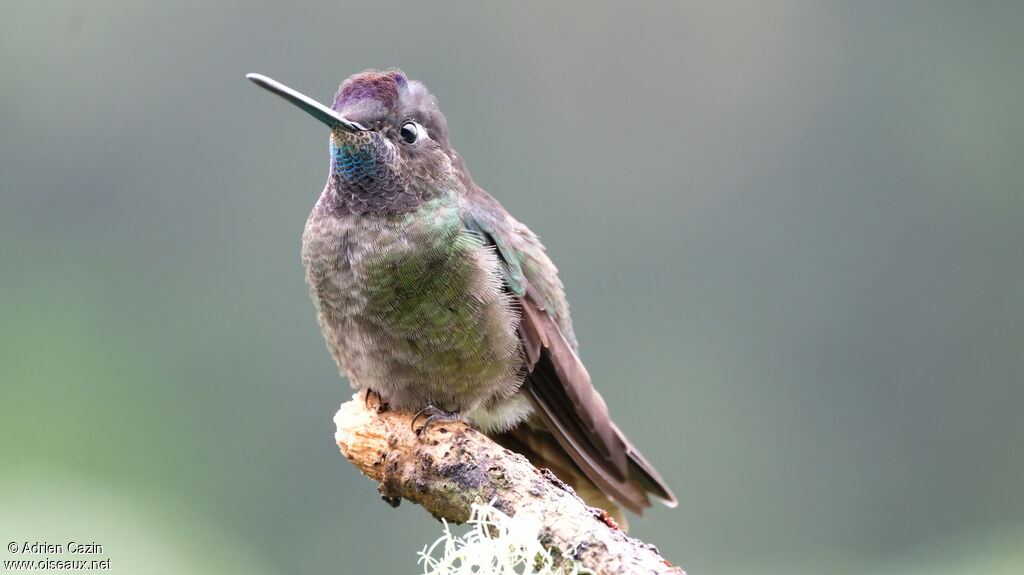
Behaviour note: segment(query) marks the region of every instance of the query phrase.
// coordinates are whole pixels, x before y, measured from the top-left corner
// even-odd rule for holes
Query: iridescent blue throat
[[[372,139],[331,145],[331,173],[328,192],[317,206],[341,214],[388,213],[403,213],[414,209],[420,204],[420,197],[406,186],[393,167],[393,150],[376,135]]]
[[[345,144],[341,146],[331,145],[330,149],[335,172],[345,180],[362,180],[379,175],[377,156],[369,148],[349,144]]]

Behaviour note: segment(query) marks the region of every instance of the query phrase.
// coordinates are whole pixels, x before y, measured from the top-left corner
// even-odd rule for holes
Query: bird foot
[[[422,439],[430,424],[438,421],[447,422],[457,421],[461,419],[461,414],[457,411],[449,412],[439,408],[431,404],[429,404],[415,414],[412,420],[412,428],[417,435]],[[416,424],[421,418],[425,418],[422,427],[417,428]]]
[[[378,413],[382,413],[388,410],[389,406],[388,402],[384,401],[380,394],[372,389],[366,388],[364,395],[364,405],[368,410],[371,406],[371,397],[375,400],[376,404],[375,408]]]

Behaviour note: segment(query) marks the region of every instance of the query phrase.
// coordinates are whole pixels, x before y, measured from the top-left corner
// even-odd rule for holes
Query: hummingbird
[[[674,508],[677,499],[656,471],[611,420],[608,409],[580,359],[563,284],[540,239],[476,183],[450,141],[446,120],[428,88],[397,70],[366,70],[343,81],[330,107],[265,76],[251,73],[246,78],[297,106],[330,128],[330,166],[327,182],[306,223],[301,252],[316,316],[331,355],[353,387],[377,396],[381,406],[416,412],[425,430],[432,422],[462,420],[541,467],[548,467],[593,506],[602,508],[623,520],[620,506],[640,515],[656,499]]]

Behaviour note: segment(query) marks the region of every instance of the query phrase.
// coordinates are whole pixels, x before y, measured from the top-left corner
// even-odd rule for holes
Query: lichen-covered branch
[[[663,558],[655,547],[628,536],[615,525],[603,511],[586,506],[570,488],[548,471],[536,469],[522,456],[506,449],[462,423],[432,423],[422,439],[412,431],[412,414],[395,411],[378,412],[372,405],[368,407],[359,395],[343,405],[335,416],[336,440],[343,455],[366,475],[379,483],[378,490],[384,499],[396,507],[403,498],[422,506],[436,517],[459,523],[469,520],[472,504],[493,502],[493,506],[511,516],[530,513],[541,522],[540,542],[562,558],[568,557],[600,575],[651,574],[685,574],[681,568],[673,566]]]

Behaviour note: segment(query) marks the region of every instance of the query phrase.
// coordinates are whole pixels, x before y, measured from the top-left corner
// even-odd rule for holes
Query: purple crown
[[[332,109],[340,111],[362,100],[375,100],[388,110],[392,110],[398,98],[399,87],[405,87],[407,82],[403,74],[393,70],[382,73],[371,70],[354,75],[342,83],[335,97]]]

